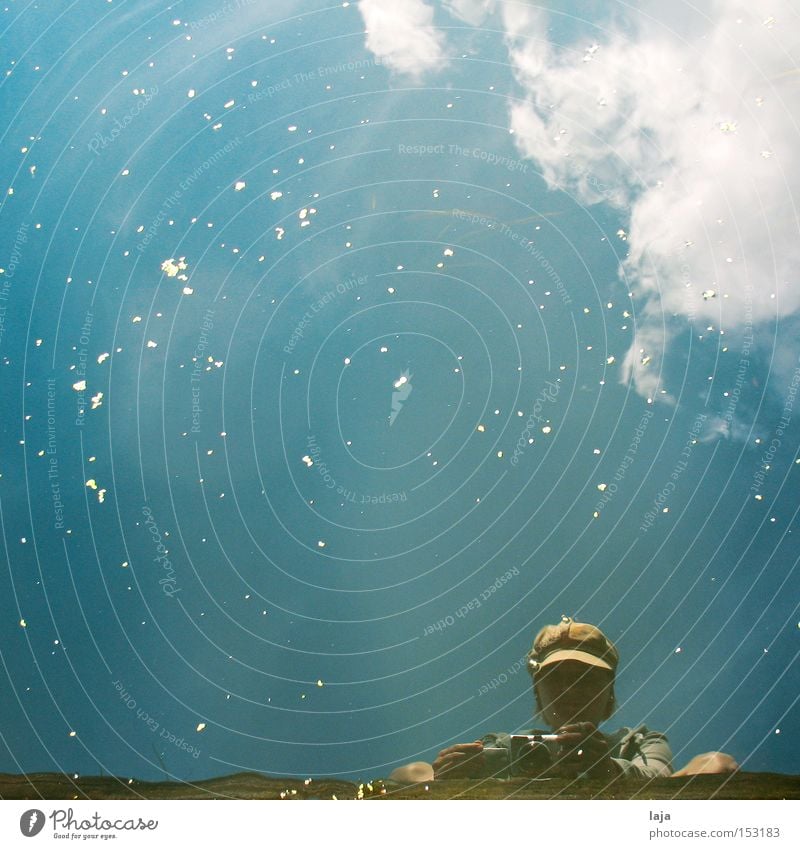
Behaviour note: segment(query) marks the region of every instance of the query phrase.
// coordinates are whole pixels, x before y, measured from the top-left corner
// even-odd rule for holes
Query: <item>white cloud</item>
[[[443,0],[443,5],[445,9],[455,16],[473,26],[478,26],[483,23],[486,17],[493,12],[496,4],[494,0]]]
[[[422,0],[361,0],[359,7],[366,29],[366,47],[387,66],[393,70],[414,77],[419,77],[422,73],[442,67],[446,61],[444,50],[445,39],[443,35],[433,24],[433,8]]]
[[[511,124],[521,152],[538,162],[549,184],[569,186],[585,204],[607,201],[629,211],[628,256],[620,269],[637,305],[637,334],[623,366],[623,380],[633,375],[638,391],[650,397],[657,390],[662,350],[670,341],[665,327],[672,315],[730,331],[800,311],[800,240],[794,199],[800,188],[800,158],[794,153],[800,141],[800,76],[790,52],[800,41],[800,25],[789,0],[775,0],[768,5],[721,0],[707,4],[708,18],[701,14],[679,33],[646,14],[638,14],[632,26],[610,25],[601,43],[586,42],[557,49],[546,40],[546,20],[527,7],[507,6],[504,16],[509,54],[515,74],[528,96],[510,107]],[[651,362],[642,367],[638,349],[647,347]]]

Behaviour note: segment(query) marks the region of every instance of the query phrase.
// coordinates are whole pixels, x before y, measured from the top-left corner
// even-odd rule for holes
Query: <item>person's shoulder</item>
[[[653,746],[658,746],[662,748],[669,745],[665,733],[650,730],[644,725],[639,725],[634,728],[624,727],[606,735],[613,757],[627,757],[641,750],[642,745],[652,750]]]
[[[645,737],[656,736],[661,737],[665,736],[662,732],[651,730],[644,725],[639,725],[633,728],[627,727],[623,727],[606,735],[609,740],[616,739],[621,741],[627,738],[631,738],[635,736]]]

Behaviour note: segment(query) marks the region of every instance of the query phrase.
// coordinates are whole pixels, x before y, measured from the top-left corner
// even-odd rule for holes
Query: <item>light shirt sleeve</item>
[[[665,735],[659,732],[648,731],[642,727],[631,733],[630,739],[624,742],[620,750],[630,757],[617,757],[612,759],[618,767],[623,777],[638,779],[649,779],[661,777],[669,777],[672,773],[672,755],[669,743]]]

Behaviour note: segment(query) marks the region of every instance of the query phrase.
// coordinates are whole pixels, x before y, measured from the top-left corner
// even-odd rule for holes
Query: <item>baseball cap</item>
[[[615,671],[619,661],[619,654],[613,643],[594,625],[576,622],[572,618],[564,616],[559,624],[545,626],[537,634],[528,657],[528,669],[533,675],[543,667],[556,662],[566,660],[574,660],[593,666]]]

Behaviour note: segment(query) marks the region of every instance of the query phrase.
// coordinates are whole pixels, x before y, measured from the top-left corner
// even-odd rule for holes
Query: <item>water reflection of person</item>
[[[646,779],[699,774],[731,773],[739,767],[733,758],[721,752],[711,752],[696,756],[682,769],[673,774],[671,750],[666,736],[641,726],[635,729],[623,728],[611,734],[602,733],[598,727],[611,716],[616,706],[614,686],[619,657],[616,647],[597,627],[564,617],[561,623],[544,627],[537,635],[528,659],[538,714],[558,737],[556,755],[541,776],[584,776],[609,780],[620,778]],[[417,762],[396,769],[390,777],[399,781],[422,781],[447,778],[509,777],[508,767],[498,769],[497,750],[510,748],[510,734],[494,733],[470,743],[459,743],[442,750],[432,764]],[[529,733],[549,733],[533,728]]]

